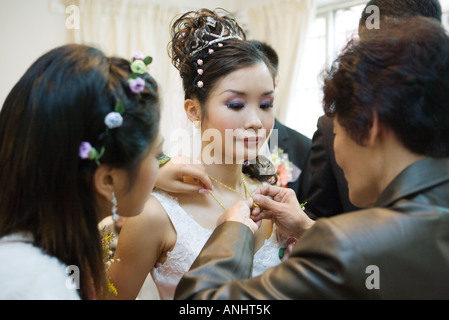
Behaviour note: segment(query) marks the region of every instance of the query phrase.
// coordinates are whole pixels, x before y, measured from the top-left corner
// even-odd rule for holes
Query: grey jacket
[[[269,269],[261,276],[250,279],[254,249],[253,233],[245,225],[235,222],[227,222],[217,227],[189,272],[185,274],[177,288],[175,299],[449,299],[449,159],[426,158],[413,164],[398,175],[382,193],[373,208],[357,211],[328,218],[321,218],[307,231],[296,245],[291,256],[279,266]]]

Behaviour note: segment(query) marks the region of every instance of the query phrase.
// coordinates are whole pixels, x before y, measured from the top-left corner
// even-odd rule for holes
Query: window
[[[351,37],[357,37],[357,33],[360,16],[368,1],[346,0],[322,7],[318,7],[316,17],[310,28],[303,57],[300,62],[298,79],[295,91],[290,102],[285,123],[286,125],[311,138],[316,129],[317,119],[324,113],[322,107],[322,82],[320,78],[322,72],[324,68],[332,63],[340,51]],[[443,12],[443,24],[449,31],[449,0],[440,0]]]
[[[316,129],[317,119],[323,114],[322,103],[322,89],[321,74],[325,66],[329,65],[336,57],[338,51],[342,49],[349,38],[353,35],[357,33],[358,23],[361,13],[367,1],[363,1],[362,5],[359,0],[358,5],[339,7],[332,7],[328,9],[322,9],[318,8],[316,17],[310,28],[303,57],[300,63],[298,79],[296,89],[288,109],[285,124],[311,138]]]

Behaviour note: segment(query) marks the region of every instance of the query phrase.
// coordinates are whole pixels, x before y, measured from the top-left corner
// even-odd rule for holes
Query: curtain
[[[248,8],[246,12],[250,34],[249,38],[252,39],[266,42],[275,49],[279,57],[279,76],[280,80],[275,97],[275,113],[277,118],[282,122],[286,121],[287,108],[290,106],[295,107],[294,103],[291,99],[295,89],[301,58],[303,54],[307,34],[309,27],[315,16],[316,8],[316,0],[277,0],[254,7]]]
[[[165,139],[165,147],[169,150],[179,140],[173,133],[176,129],[185,128],[191,129],[183,108],[184,99],[181,81],[178,71],[174,68],[168,55],[168,46],[170,39],[170,27],[173,19],[183,12],[183,8],[165,5],[162,1],[157,3],[139,0],[78,0],[75,4],[79,6],[80,18],[80,28],[72,36],[74,42],[90,45],[99,48],[108,56],[115,56],[130,59],[132,50],[137,50],[152,57],[153,61],[149,66],[149,73],[155,78],[158,83],[162,109],[161,116],[161,132]]]
[[[80,28],[70,35],[74,42],[95,46],[102,50],[108,56],[117,56],[129,59],[133,50],[137,50],[153,57],[153,61],[149,68],[149,73],[157,80],[162,104],[161,125],[161,132],[164,138],[164,152],[171,156],[180,153],[192,156],[199,152],[198,133],[186,117],[183,106],[184,98],[180,76],[178,72],[171,63],[167,49],[170,38],[170,27],[175,18],[186,11],[186,7],[168,5],[161,1],[131,0],[66,0],[66,3],[78,5],[80,14]],[[289,99],[296,80],[295,72],[298,68],[298,58],[302,52],[308,27],[315,14],[315,0],[272,0],[261,4],[253,4],[243,11],[248,20],[249,38],[267,42],[275,48],[280,58],[279,71],[281,80],[276,94],[275,109],[277,119],[284,121]]]

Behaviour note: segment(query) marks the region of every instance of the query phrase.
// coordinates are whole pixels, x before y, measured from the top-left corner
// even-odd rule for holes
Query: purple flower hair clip
[[[79,149],[79,157],[82,159],[94,160],[99,167],[100,165],[100,159],[103,155],[106,148],[102,147],[100,152],[97,151],[89,142],[85,141],[84,141],[80,144]]]
[[[129,84],[130,90],[134,93],[138,94],[142,92],[144,92],[143,91],[145,87],[145,80],[139,77],[137,77],[137,78],[129,80]]]

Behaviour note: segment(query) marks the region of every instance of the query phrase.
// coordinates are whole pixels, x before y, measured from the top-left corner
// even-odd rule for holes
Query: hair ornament
[[[100,165],[100,159],[103,155],[105,150],[104,146],[99,153],[88,141],[84,141],[80,144],[79,149],[79,157],[82,159],[94,160],[99,167]]]
[[[145,80],[139,77],[137,77],[137,78],[129,80],[129,87],[132,92],[136,94],[142,93],[145,87]]]
[[[198,81],[197,84],[198,87],[201,88],[205,85],[204,84],[202,81]]]
[[[199,52],[217,43],[221,43],[226,40],[232,39],[236,39],[243,40],[232,27],[223,23],[219,22],[214,18],[209,16],[206,20],[206,27],[202,30],[197,29],[194,34],[195,36],[195,44],[190,48],[194,49],[190,54],[191,57],[195,56]],[[220,26],[221,31],[218,35],[216,32],[209,30],[216,30],[217,26],[217,21]],[[214,38],[211,40],[209,39]]]
[[[146,74],[147,70],[147,66],[152,62],[152,58],[149,56],[145,57],[140,51],[132,51],[132,60],[130,63],[130,68],[132,72],[128,80],[128,84],[131,91],[136,94],[140,94],[145,88],[145,80],[139,76]],[[104,119],[104,123],[106,127],[105,133],[108,135],[110,129],[115,129],[121,127],[124,121],[123,116],[126,110],[123,101],[118,100],[114,107],[114,111],[109,112]],[[94,160],[97,165],[100,166],[100,160],[105,151],[105,146],[101,147],[100,151],[93,147],[89,141],[82,141],[79,147],[78,154],[81,159]]]
[[[152,63],[152,57],[148,56],[145,56],[142,52],[138,51],[132,51],[132,58],[130,66],[132,72],[129,79],[128,78],[129,87],[132,92],[136,94],[140,94],[144,90],[145,86],[145,80],[139,77],[147,72],[148,65]]]
[[[107,128],[106,131],[108,134],[108,129],[112,129],[117,128],[122,126],[123,122],[123,118],[122,116],[125,110],[123,103],[124,102],[118,101],[117,101],[114,109],[115,111],[108,113],[105,117],[104,122]]]
[[[194,50],[190,55],[192,57],[199,52],[212,45],[223,41],[231,39],[236,39],[241,40],[243,39],[239,36],[235,35],[231,35],[231,36],[222,37],[208,42],[204,45]],[[213,36],[215,35],[211,34],[209,35]]]

